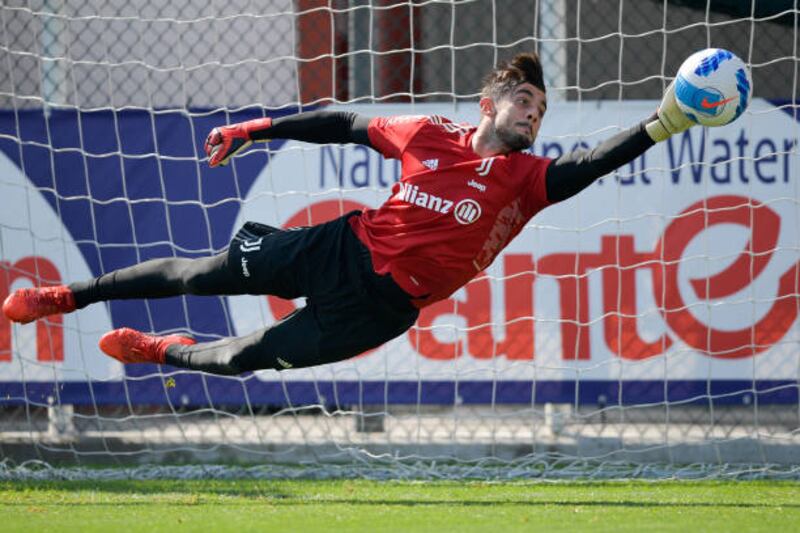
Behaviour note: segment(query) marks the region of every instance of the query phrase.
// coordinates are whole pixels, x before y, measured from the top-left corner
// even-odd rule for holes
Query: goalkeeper
[[[530,150],[546,112],[546,94],[539,58],[532,54],[521,54],[491,71],[485,80],[479,104],[480,120],[477,126],[456,124],[437,116],[400,116],[372,119],[349,112],[316,111],[277,119],[264,118],[212,129],[204,145],[210,166],[224,165],[253,141],[284,138],[316,143],[360,143],[402,163],[402,177],[381,207],[351,213],[317,226],[282,230],[249,221],[238,231],[225,253],[201,259],[173,258],[156,259],[66,286],[18,289],[5,300],[2,310],[10,320],[26,323],[51,314],[71,312],[97,302],[119,299],[156,298],[186,294],[203,295],[268,294],[290,299],[306,296],[308,304],[273,325],[245,336],[198,344],[189,338],[177,335],[155,336],[124,327],[105,334],[100,341],[102,351],[124,363],[156,363],[220,374],[237,374],[245,371],[307,367],[350,358],[402,334],[413,325],[422,307],[447,297],[487,267],[536,212],[571,197],[604,175],[633,160],[656,143],[688,128],[692,123],[678,108],[670,85],[655,115],[589,150],[573,151],[554,160],[533,155]]]

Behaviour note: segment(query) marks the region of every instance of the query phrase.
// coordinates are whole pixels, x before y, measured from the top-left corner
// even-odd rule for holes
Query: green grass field
[[[128,533],[139,531],[417,531],[597,531],[781,531],[800,531],[800,482],[621,482],[599,483],[464,482],[382,482],[359,480],[321,481],[164,481],[0,482],[0,531],[66,531]]]

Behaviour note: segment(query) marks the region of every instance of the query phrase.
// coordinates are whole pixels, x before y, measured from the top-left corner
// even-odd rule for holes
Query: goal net
[[[126,326],[157,333],[190,332],[202,342],[264,328],[304,302],[249,296],[117,301],[22,326],[0,319],[0,476],[51,475],[59,467],[143,465],[142,475],[245,475],[465,477],[800,476],[800,322],[800,161],[798,115],[798,7],[795,2],[472,0],[398,2],[386,0],[177,1],[9,0],[0,9],[0,298],[17,288],[79,281],[156,257],[204,257],[224,250],[238,226],[249,219],[280,227],[317,223],[358,208],[379,206],[399,177],[399,165],[362,146],[313,145],[279,139],[256,147],[223,169],[209,169],[202,153],[203,139],[217,125],[326,107],[374,115],[426,114],[476,124],[481,78],[491,67],[521,51],[537,50],[543,61],[550,105],[533,153],[551,157],[596,143],[650,116],[682,60],[703,47],[725,47],[740,55],[753,71],[754,99],[744,117],[725,128],[694,128],[663,143],[573,198],[539,213],[488,269],[448,299],[425,308],[409,333],[352,360],[314,368],[221,377],[156,365],[121,365],[101,354],[96,341],[109,329]],[[199,470],[172,467],[183,463],[202,464]],[[95,475],[102,470],[57,470]]]

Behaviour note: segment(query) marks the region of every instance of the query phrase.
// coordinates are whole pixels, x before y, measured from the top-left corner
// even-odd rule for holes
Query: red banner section
[[[718,358],[736,358],[753,356],[767,350],[786,335],[797,317],[800,291],[800,262],[781,275],[770,310],[752,326],[732,331],[715,329],[696,318],[684,301],[678,282],[678,271],[686,247],[699,234],[717,224],[734,224],[750,229],[750,240],[734,262],[723,271],[707,279],[691,279],[691,285],[697,297],[709,301],[724,299],[744,289],[763,273],[775,250],[780,227],[780,216],[768,206],[746,197],[729,195],[711,197],[691,205],[669,223],[653,251],[635,251],[633,235],[603,236],[598,254],[584,252],[551,254],[537,259],[530,255],[506,253],[504,259],[505,340],[499,342],[493,333],[492,288],[488,277],[481,274],[464,288],[464,298],[449,298],[423,309],[416,327],[409,332],[410,344],[425,358],[437,360],[455,359],[463,355],[465,348],[462,341],[444,342],[436,339],[432,326],[443,315],[459,315],[466,323],[466,342],[469,353],[479,360],[502,355],[511,360],[534,359],[534,286],[537,279],[549,277],[558,282],[562,360],[591,360],[592,352],[589,331],[589,272],[602,269],[603,331],[608,350],[622,359],[641,360],[662,354],[672,346],[676,337],[698,351]],[[637,319],[644,311],[638,308],[636,273],[641,268],[652,274],[654,296],[659,311],[674,335],[665,334],[654,341],[646,341],[639,336]]]
[[[607,350],[625,360],[642,360],[665,353],[677,340],[706,355],[728,359],[754,356],[769,349],[783,338],[797,319],[800,302],[800,262],[781,274],[769,310],[751,326],[736,330],[720,330],[700,321],[686,303],[679,286],[678,272],[689,243],[704,231],[718,224],[738,225],[749,231],[749,241],[729,266],[711,277],[689,279],[696,298],[712,303],[742,291],[763,274],[776,249],[781,223],[779,215],[765,204],[744,196],[724,195],[706,198],[686,208],[668,224],[653,250],[635,251],[633,235],[610,235],[601,237],[599,252],[554,253],[536,259],[530,254],[505,253],[503,257],[503,340],[496,339],[494,327],[500,320],[492,310],[493,284],[484,272],[465,286],[462,295],[446,299],[422,309],[417,325],[408,332],[409,345],[424,358],[442,361],[456,359],[468,352],[475,360],[504,357],[510,360],[534,360],[535,283],[547,277],[557,282],[562,360],[591,360],[589,274],[599,269],[602,273],[602,331]],[[44,257],[25,257],[13,264],[0,261],[0,298],[6,298],[14,281],[24,278],[37,286],[60,284],[61,276],[53,262]],[[639,335],[638,319],[644,310],[640,309],[636,273],[642,269],[652,276],[654,301],[670,331],[649,342]],[[36,322],[37,357],[38,361],[64,361],[62,316],[55,316]],[[365,205],[349,200],[328,200],[313,204],[291,216],[283,226],[288,227],[321,223],[349,211],[360,209]],[[445,315],[461,317],[465,324],[464,340],[444,341],[437,338],[433,325]],[[11,323],[0,314],[0,362],[11,361],[12,346]],[[277,319],[296,309],[292,302],[268,296],[269,309]]]
[[[61,283],[61,276],[56,266],[48,258],[28,256],[20,259],[13,264],[6,261],[0,261],[0,301],[4,301],[8,294],[13,283],[19,279],[29,280],[34,286],[46,286],[57,285]],[[36,321],[37,360],[44,362],[64,362],[64,346],[63,317],[58,314],[44,319]],[[0,313],[0,362],[11,362],[12,342],[11,324],[4,314]]]

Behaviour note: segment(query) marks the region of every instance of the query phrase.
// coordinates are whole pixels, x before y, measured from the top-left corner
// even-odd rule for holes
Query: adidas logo
[[[431,170],[437,170],[439,162],[438,159],[428,159],[430,160],[421,161],[423,165]]]

